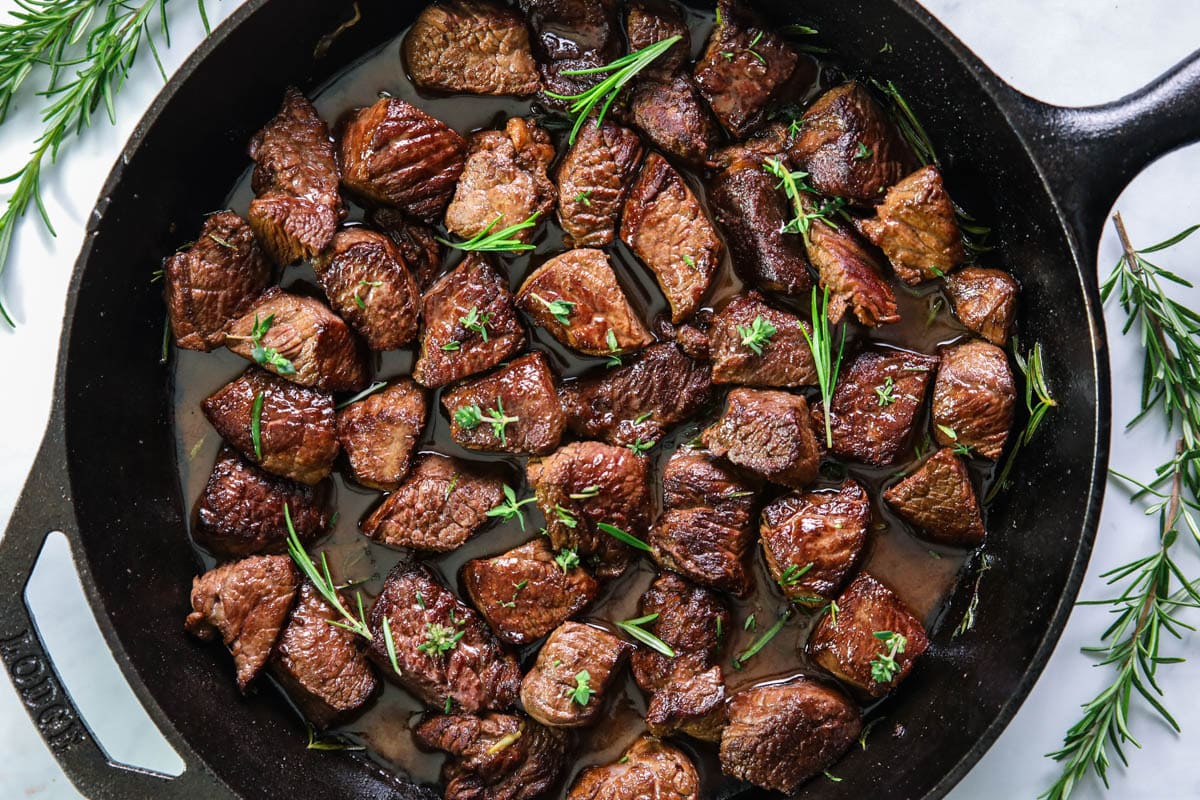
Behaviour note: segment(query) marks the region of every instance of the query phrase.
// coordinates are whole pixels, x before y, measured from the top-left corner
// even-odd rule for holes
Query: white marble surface
[[[1012,0],[1003,3],[927,0],[926,5],[1003,77],[1037,98],[1063,104],[1086,104],[1113,99],[1140,86],[1186,55],[1198,42],[1200,3],[1177,0]],[[17,331],[0,330],[0,361],[9,384],[0,397],[0,527],[7,519],[38,445],[50,405],[54,362],[68,277],[82,238],[82,226],[118,150],[162,83],[146,55],[117,101],[119,124],[110,127],[101,117],[86,138],[71,145],[45,180],[46,201],[59,232],[53,240],[32,224],[25,225],[3,284],[5,296],[21,324]],[[954,800],[1033,798],[1052,780],[1056,768],[1041,755],[1055,748],[1080,704],[1108,679],[1078,652],[1107,625],[1104,611],[1082,606],[1074,614],[1047,669],[1017,717],[981,762],[951,795]],[[44,623],[73,667],[74,683],[114,756],[170,769],[172,760],[128,708],[128,695],[104,665],[103,646],[87,615],[73,611],[70,572],[60,553],[46,567],[36,595]],[[1195,665],[1165,667],[1161,674],[1169,704],[1185,731],[1178,737],[1141,711],[1133,715],[1132,728],[1145,747],[1133,750],[1131,769],[1114,768],[1109,797],[1124,800],[1177,800],[1200,797],[1200,777],[1190,760],[1200,742],[1200,696],[1193,687]],[[1200,220],[1200,148],[1193,147],[1168,156],[1140,175],[1118,203],[1137,242],[1147,245]],[[78,798],[37,737],[6,680],[0,680],[0,798]],[[1140,357],[1133,343],[1110,334],[1114,385],[1114,466],[1143,476],[1170,451],[1169,435],[1151,423],[1128,434],[1121,429],[1136,409]],[[1111,487],[1083,597],[1104,595],[1099,573],[1153,547],[1154,525]],[[29,96],[24,96],[0,139],[0,175],[18,167],[36,129]],[[189,3],[171,5],[174,47],[162,53],[168,70],[175,69],[202,34]],[[1200,239],[1165,256],[1177,272],[1200,278]],[[1107,232],[1100,246],[1100,268],[1106,272],[1117,257],[1115,238]],[[1200,661],[1200,636],[1183,645],[1168,643],[1166,652]],[[237,7],[234,0],[208,4],[215,21]],[[1085,800],[1106,796],[1091,780],[1074,795]],[[1110,333],[1120,330],[1119,310],[1108,308]],[[1189,542],[1180,546],[1194,566],[1195,547]],[[0,0],[0,11],[14,8],[13,0]],[[1190,302],[1200,306],[1200,292],[1191,292]]]

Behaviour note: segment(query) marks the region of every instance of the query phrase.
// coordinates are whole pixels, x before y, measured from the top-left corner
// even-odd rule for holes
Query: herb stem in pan
[[[823,404],[823,414],[827,448],[832,446],[831,419],[831,404],[844,351],[845,339],[845,326],[841,328],[841,337],[835,358],[833,352],[833,338],[828,317],[829,289],[825,286],[822,303],[818,306],[818,290],[814,286],[811,297],[812,335],[801,325],[801,331],[811,351]]]
[[[734,657],[732,664],[735,669],[740,670],[746,662],[760,652],[780,631],[791,617],[791,607],[785,613],[746,650]]]
[[[641,617],[617,622],[615,622],[616,627],[637,641],[668,657],[673,657],[677,654],[670,646],[661,639],[647,631],[641,626],[655,622],[659,617],[658,612]]]
[[[366,620],[361,593],[356,592],[359,616],[354,616],[344,605],[332,579],[325,554],[321,553],[321,569],[317,568],[300,541],[291,518],[289,505],[285,503],[284,508],[285,521],[288,534],[288,553],[297,566],[306,576],[329,605],[341,615],[342,621],[330,620],[329,624],[348,630],[368,640],[373,638]]]
[[[536,226],[541,211],[536,211],[523,221],[494,232],[493,230],[503,217],[499,214],[479,233],[467,240],[459,242],[453,242],[439,237],[435,237],[438,242],[449,247],[465,251],[484,252],[522,252],[534,250],[535,245],[521,241],[514,234]]]

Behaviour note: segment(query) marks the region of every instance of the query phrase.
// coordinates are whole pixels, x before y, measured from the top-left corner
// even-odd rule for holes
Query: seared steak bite
[[[662,572],[642,595],[639,602],[639,616],[657,615],[656,619],[643,627],[668,645],[677,655],[670,657],[645,647],[637,647],[631,658],[631,668],[638,686],[647,693],[653,693],[671,684],[673,672],[682,667],[695,674],[714,664],[722,646],[722,639],[719,632],[732,630],[730,612],[717,593],[693,584],[673,572]]]
[[[810,636],[807,646],[809,657],[839,680],[875,697],[884,696],[909,674],[914,662],[927,648],[928,640],[922,623],[893,591],[864,571],[858,575],[836,600],[838,608],[836,625],[828,614],[824,615]],[[882,667],[888,658],[895,661],[894,669]]]
[[[533,43],[542,79],[544,100],[551,106],[565,107],[565,102],[551,95],[575,95],[593,87],[606,77],[601,74],[567,75],[569,71],[603,66],[620,55],[622,45],[615,15],[615,3],[610,0],[520,0],[519,6],[525,12],[534,35]]]
[[[522,681],[520,693],[522,704],[529,715],[542,724],[553,727],[582,727],[594,721],[604,706],[607,694],[631,649],[630,645],[611,633],[589,625],[567,621],[552,632],[540,650],[536,662]]]
[[[649,345],[654,340],[624,294],[604,252],[596,249],[576,249],[556,256],[543,264],[526,279],[517,294],[517,303],[534,322],[545,328],[565,345],[585,355],[602,356],[627,353]]]
[[[441,715],[427,719],[414,729],[414,737],[421,747],[446,751],[451,757],[442,768],[445,800],[535,800],[546,797],[558,783],[567,765],[568,738],[565,732],[548,728],[521,716],[490,713],[482,716],[466,715]]]
[[[226,346],[233,352],[301,386],[313,387],[324,392],[361,390],[366,385],[367,371],[359,350],[359,344],[345,322],[317,299],[287,293],[275,286],[266,291],[246,313],[230,325],[226,338]]]
[[[387,678],[401,685],[430,707],[441,709],[448,705],[467,713],[507,709],[515,703],[520,686],[521,673],[517,662],[498,642],[478,614],[432,577],[425,569],[409,567],[400,563],[388,576],[369,613],[368,621],[372,637],[369,654]],[[383,624],[386,618],[398,672],[393,668]]]
[[[389,237],[400,253],[420,291],[428,289],[440,272],[442,264],[442,251],[434,230],[426,224],[409,219],[397,209],[382,207],[368,211],[367,218],[369,224]]]
[[[364,340],[370,349],[380,351],[397,349],[413,341],[417,335],[420,295],[413,275],[399,250],[387,236],[361,227],[342,229],[333,238],[330,248],[314,261],[314,270],[332,307]]]
[[[785,595],[795,601],[807,604],[822,603],[834,598],[861,558],[871,515],[870,500],[865,490],[853,480],[846,480],[837,489],[787,493],[763,508],[760,530],[762,545],[770,573]]]
[[[542,353],[536,352],[521,357],[491,374],[460,386],[442,396],[442,403],[451,421],[451,436],[457,444],[469,449],[522,454],[543,455],[553,451],[560,439],[566,426],[566,419],[556,394],[555,377]],[[500,433],[488,419],[500,419]]]
[[[834,688],[804,677],[798,677],[786,683],[762,685],[735,693],[729,703],[729,723],[722,735],[720,750],[721,772],[760,787],[790,794],[805,780],[825,770],[855,742],[861,731],[862,723],[859,711],[843,693]]]
[[[819,457],[807,403],[804,397],[780,391],[757,390],[738,388],[729,393],[726,407],[719,420],[702,433],[703,444],[717,457],[724,458],[773,482],[794,488],[803,488],[817,477]]]
[[[946,278],[946,289],[951,301],[955,315],[963,325],[996,346],[1004,346],[1010,337],[1016,313],[1016,296],[1020,288],[1014,278],[1001,270],[970,266],[955,272]]]
[[[704,209],[682,176],[660,155],[652,152],[645,160],[640,173],[625,202],[621,225],[621,238],[652,271],[670,304],[672,321],[677,323],[692,315],[707,292],[723,253],[723,245]]]
[[[363,534],[384,545],[432,553],[449,552],[461,546],[488,521],[486,512],[498,505],[503,498],[503,481],[490,475],[478,474],[467,465],[449,457],[431,453],[422,456],[404,482],[360,523]]]
[[[492,368],[520,351],[526,342],[525,330],[518,318],[507,282],[483,255],[472,253],[458,266],[438,280],[424,296],[422,310],[424,324],[419,355],[412,374],[417,382],[429,388],[436,388]]]
[[[858,221],[859,229],[870,241],[884,251],[899,278],[911,285],[946,275],[965,260],[967,256],[951,199],[943,186],[942,176],[936,167],[926,165],[890,188],[877,210],[877,217]]]
[[[272,268],[248,224],[233,212],[220,212],[207,217],[196,241],[186,249],[178,251],[163,262],[164,291],[174,343],[179,348],[208,352],[224,344],[226,327],[248,310],[270,281]]]
[[[282,553],[286,551],[287,530],[284,511],[286,504],[300,541],[310,543],[327,531],[330,520],[331,483],[327,480],[308,486],[266,473],[246,461],[232,447],[224,446],[220,453],[197,505],[197,521],[192,533],[197,542],[217,556],[236,557],[259,553]]]
[[[707,331],[700,326],[690,328],[680,336],[686,347],[703,352],[712,363],[713,383],[769,387],[794,387],[817,384],[817,376],[810,349],[804,337],[804,331],[811,332],[811,325],[792,314],[769,306],[758,292],[751,291],[737,294],[718,312],[707,319]]]
[[[969,341],[941,350],[941,360],[933,390],[932,410],[935,440],[943,446],[965,448],[978,455],[994,461],[1000,458],[1014,418],[1015,384],[1005,351],[996,346],[982,341]]]
[[[557,170],[559,193],[558,217],[564,232],[564,245],[576,247],[602,247],[612,243],[615,236],[618,217],[634,173],[642,157],[643,147],[637,134],[607,119],[599,127],[592,118],[581,127],[575,142],[566,153]]]
[[[473,602],[498,637],[507,644],[524,645],[537,640],[584,609],[598,595],[600,584],[581,567],[564,567],[555,561],[555,553],[541,536],[496,557],[468,561],[461,573],[462,584]]]
[[[306,581],[300,587],[298,599],[271,659],[270,670],[309,721],[318,728],[325,728],[353,714],[365,705],[379,687],[379,681],[360,647],[361,640],[354,633],[329,623],[341,620],[341,615],[325,601],[310,582]]]
[[[465,163],[467,143],[456,131],[404,100],[385,96],[371,106],[353,112],[344,122],[339,132],[338,155],[346,187],[358,195],[374,203],[394,206],[406,213],[428,223],[436,222],[450,200]]]
[[[551,544],[558,550],[569,548],[586,561],[596,561],[595,572],[602,577],[615,577],[623,572],[633,556],[630,547],[599,526],[612,526],[634,537],[643,538],[649,526],[651,513],[651,491],[648,460],[635,454],[628,448],[585,441],[565,445],[548,457],[531,460],[527,467],[527,477],[536,494],[537,505],[544,515]]]
[[[414,452],[424,429],[427,411],[426,392],[409,378],[403,377],[394,380],[381,390],[346,406],[337,412],[337,436],[347,456],[351,475],[358,483],[371,488],[388,491],[398,488],[409,469]]]
[[[701,672],[695,672],[689,667],[681,667],[677,669],[670,682],[652,695],[647,706],[645,719],[651,733],[657,736],[666,737],[681,733],[702,741],[719,742],[723,728],[727,723],[726,696],[722,667],[714,666]]]
[[[625,28],[630,52],[635,52],[675,36],[681,36],[680,40],[642,71],[639,76],[668,77],[685,67],[690,59],[691,45],[690,32],[680,6],[669,0],[632,0],[625,5]]]
[[[694,167],[703,166],[710,150],[716,145],[720,132],[708,111],[691,75],[681,73],[656,79],[648,78],[637,83],[630,96],[628,114],[632,122],[650,141],[654,146]]]
[[[806,243],[806,251],[811,263],[818,273],[820,286],[830,291],[827,315],[832,325],[841,322],[848,309],[863,326],[871,327],[900,321],[894,291],[883,275],[883,267],[868,248],[846,224],[834,218],[831,224],[821,223],[811,225]],[[816,202],[807,196],[801,199],[807,214],[815,212]]]
[[[884,492],[883,497],[902,519],[914,526],[923,538],[949,546],[970,548],[978,546],[984,540],[985,532],[976,495],[967,469],[963,461],[947,447],[939,450],[910,475]]]
[[[509,118],[504,131],[486,130],[472,134],[465,168],[446,213],[445,222],[448,231],[468,239],[487,230],[499,231],[522,222],[535,213],[543,216],[554,208],[558,192],[546,173],[556,153],[548,134],[533,119]],[[523,242],[531,241],[536,228],[528,228],[517,233],[514,237]]]
[[[256,196],[250,205],[248,219],[259,241],[277,263],[285,266],[298,260],[314,258],[329,243],[344,212],[338,190],[338,172],[328,128],[306,97],[294,87],[288,87],[279,114],[253,137],[249,146],[249,155],[256,162],[252,177],[252,187]]]
[[[445,0],[425,7],[404,38],[402,50],[406,67],[415,85],[424,90],[475,94],[528,96],[534,94],[539,86],[537,67],[532,55],[528,31],[523,16],[501,5],[483,0]]]
[[[194,579],[190,598],[192,610],[185,622],[185,629],[203,640],[212,641],[218,634],[234,656],[238,687],[244,692],[266,664],[295,600],[301,578],[289,556],[269,556],[255,556],[222,565]]]
[[[570,789],[566,800],[642,800],[649,797],[655,800],[700,800],[700,779],[694,764],[684,752],[653,737],[643,735],[626,749],[619,760],[600,766],[591,767],[583,771]]]

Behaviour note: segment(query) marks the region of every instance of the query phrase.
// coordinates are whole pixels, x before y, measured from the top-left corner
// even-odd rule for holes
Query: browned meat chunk
[[[566,426],[566,419],[556,393],[555,378],[543,354],[536,352],[521,357],[492,374],[458,387],[442,396],[442,403],[451,420],[451,438],[466,449],[536,455],[543,455],[553,451],[560,439]]]
[[[256,162],[252,177],[252,187],[256,196],[249,206],[248,219],[259,241],[277,263],[285,266],[298,260],[314,258],[329,243],[344,212],[338,190],[338,171],[328,127],[308,100],[295,87],[288,87],[280,111],[250,142],[249,155]]]
[[[496,3],[477,0],[445,0],[425,8],[405,36],[402,47],[405,64],[414,84],[424,90],[474,94],[529,96],[539,89],[539,80],[524,19],[521,15]]]
[[[434,230],[427,225],[409,219],[399,210],[384,207],[371,210],[367,216],[368,222],[391,239],[403,258],[421,291],[428,289],[440,272],[442,264],[442,250]]]
[[[678,668],[669,683],[652,695],[648,704],[645,719],[651,734],[664,737],[682,733],[702,741],[719,742],[723,728],[727,723],[726,696],[723,672],[721,666],[714,666],[697,674],[690,668]]]
[[[1011,333],[1016,314],[1016,297],[1020,287],[1012,276],[1000,270],[980,267],[965,267],[949,276],[946,281],[946,289],[953,305],[954,313],[963,325],[995,345],[1002,346],[1006,344]]]
[[[421,568],[412,568],[400,563],[388,576],[370,611],[368,620],[372,636],[369,654],[388,679],[397,682],[429,706],[439,709],[449,707],[468,713],[490,710],[502,711],[515,704],[520,686],[521,672],[516,660],[500,645],[479,615]],[[384,629],[387,620],[398,672],[393,667]]]
[[[734,694],[729,705],[729,724],[723,732],[720,749],[721,772],[764,788],[791,794],[804,780],[825,770],[857,740],[862,728],[860,712],[839,690],[801,676],[788,682],[757,686]]]
[[[314,262],[314,270],[333,309],[363,338],[370,349],[380,351],[396,349],[412,342],[417,335],[420,295],[414,276],[398,249],[388,237],[362,227],[354,227],[339,231],[332,240],[331,247]]]
[[[805,111],[797,134],[790,143],[789,152],[792,161],[809,173],[811,183],[821,194],[840,197],[863,204],[877,204],[887,190],[918,167],[919,163],[896,126],[863,85],[852,81],[825,92]]]
[[[826,613],[811,634],[807,647],[810,657],[839,680],[876,697],[884,695],[900,683],[910,672],[914,662],[927,648],[928,642],[923,625],[892,590],[864,571],[858,575],[837,599],[838,610],[836,625]]]
[[[968,450],[992,461],[999,460],[1014,419],[1015,384],[1005,351],[996,346],[982,341],[970,341],[941,350],[941,361],[933,391],[932,410],[935,440],[943,446]]]
[[[305,581],[300,589],[298,599],[271,659],[271,672],[309,721],[319,728],[327,727],[353,714],[368,702],[379,686],[379,681],[360,647],[361,640],[354,633],[329,623],[341,620],[341,615],[323,599],[312,584]]]
[[[758,292],[751,291],[735,295],[722,310],[711,316],[706,332],[699,325],[681,336],[689,349],[697,349],[712,361],[713,383],[769,387],[794,387],[817,384],[817,376],[810,349],[804,336],[804,331],[811,333],[811,326],[794,315],[769,306]]]
[[[503,499],[503,481],[490,475],[477,474],[466,465],[454,459],[436,454],[423,455],[404,482],[360,524],[362,532],[376,541],[389,546],[409,548],[423,552],[449,552],[461,546],[488,521],[486,512],[498,505]]]
[[[583,125],[574,144],[570,147],[558,168],[559,203],[558,214],[564,233],[564,245],[576,247],[603,247],[613,242],[620,212],[634,173],[642,159],[643,149],[639,136],[607,119],[598,127],[592,119]]]
[[[483,255],[470,254],[464,262],[436,282],[423,299],[424,325],[419,356],[413,370],[413,378],[425,387],[436,388],[491,368],[519,352],[525,344],[526,332],[518,318],[507,282]]]
[[[726,407],[719,420],[702,433],[702,442],[713,454],[751,471],[773,482],[794,488],[803,488],[817,477],[819,457],[807,403],[804,397],[780,391],[757,390],[737,388],[729,393]]]
[[[650,346],[625,366],[600,370],[568,383],[560,390],[560,399],[571,430],[582,438],[602,439],[610,443],[627,446],[642,442],[658,442],[670,427],[692,416],[711,400],[711,380],[709,367],[683,355],[672,343],[661,343]]]
[[[882,249],[899,277],[910,285],[946,275],[967,258],[952,202],[944,187],[941,174],[935,166],[926,166],[906,177],[889,190],[877,210],[877,217],[859,221],[859,229],[871,242]]]
[[[551,258],[527,278],[517,294],[517,303],[535,322],[545,328],[565,345],[587,355],[602,356],[623,354],[649,345],[653,339],[622,290],[604,252],[596,249],[575,249]]]
[[[638,75],[667,77],[684,68],[690,59],[691,47],[690,33],[681,8],[669,0],[633,0],[626,4],[626,33],[630,52],[635,52],[675,36],[680,36],[681,40],[660,56]]]
[[[197,521],[193,534],[197,542],[218,556],[235,557],[259,553],[282,553],[286,551],[287,530],[284,511],[286,504],[299,539],[308,544],[328,530],[331,486],[328,481],[308,486],[268,474],[245,461],[231,447],[225,446],[220,453],[197,505]]]
[[[345,322],[317,299],[287,293],[274,286],[265,292],[249,311],[230,325],[226,340],[228,350],[302,386],[313,387],[325,392],[362,390],[367,382],[367,371],[356,339]]]
[[[865,326],[874,327],[883,324],[898,322],[900,318],[893,289],[883,275],[882,266],[866,246],[848,226],[835,219],[831,224],[822,223],[811,225],[806,243],[807,256],[818,273],[820,286],[830,292],[827,315],[832,325],[841,322],[847,310],[851,310],[858,321]],[[807,213],[816,212],[816,202],[805,196],[802,201]]]
[[[487,230],[499,231],[526,221],[532,214],[545,215],[553,208],[557,199],[557,191],[546,172],[556,153],[549,136],[533,119],[509,118],[504,131],[489,130],[478,132],[471,137],[466,165],[446,214],[445,223],[448,230],[464,238],[470,238]],[[536,228],[527,228],[517,233],[514,237],[523,242],[530,241]]]
[[[856,482],[847,479],[839,488],[804,492],[793,491],[772,502],[763,509],[760,528],[761,541],[770,573],[787,597],[804,604],[823,603],[834,598],[846,580],[856,567],[862,555],[871,514],[870,501],[866,491]]]
[[[984,541],[985,532],[976,495],[966,465],[949,448],[939,450],[910,475],[884,492],[883,497],[902,519],[914,526],[922,537],[934,542],[955,547],[974,548]]]
[[[658,563],[687,577],[698,584],[740,595],[746,595],[752,588],[752,577],[745,558],[753,539],[751,520],[757,487],[728,466],[704,453],[681,449],[674,454],[665,468],[663,478],[664,510],[651,533],[649,541]]]
[[[547,728],[531,720],[511,715],[493,713],[484,716],[464,715],[437,716],[423,722],[413,730],[415,739],[422,747],[443,750],[453,757],[443,765],[444,800],[536,800],[547,796],[559,782],[566,766],[568,741],[564,732]]]
[[[465,163],[467,143],[456,131],[404,100],[385,96],[371,106],[352,113],[341,128],[338,145],[338,155],[346,187],[371,202],[394,206],[406,213],[428,223],[435,223],[450,200]]]
[[[164,290],[175,345],[181,348],[208,352],[224,344],[227,325],[248,310],[270,281],[272,266],[257,243],[249,225],[233,212],[222,212],[208,216],[195,243],[166,259],[163,264]]]
[[[535,663],[522,682],[520,695],[523,706],[529,715],[542,724],[553,727],[581,727],[589,724],[601,713],[609,688],[613,685],[631,646],[613,634],[593,626],[567,621],[554,630],[540,650]]]
[[[651,512],[651,487],[648,459],[635,455],[630,449],[593,442],[576,442],[564,446],[548,457],[531,460],[527,467],[527,477],[536,494],[538,508],[542,511],[551,543],[558,551],[568,547],[581,558],[594,557],[596,573],[602,577],[614,577],[624,571],[633,555],[629,546],[601,527],[614,527],[634,537],[642,538],[649,527]]]
[[[639,616],[657,615],[656,619],[644,626],[676,652],[674,658],[640,646],[632,655],[631,666],[636,682],[644,692],[653,693],[669,685],[676,670],[682,667],[693,673],[701,671],[714,664],[722,646],[721,632],[731,630],[731,615],[725,604],[715,592],[692,584],[673,572],[663,572],[642,595],[639,602]]]
[[[615,15],[615,3],[611,0],[521,0],[520,7],[526,12],[529,24],[535,35],[534,44],[544,91],[551,105],[563,106],[564,102],[551,95],[574,95],[593,87],[604,79],[604,75],[569,75],[564,73],[573,70],[595,68],[610,62],[621,53],[621,42]]]
[[[219,635],[234,657],[238,687],[244,692],[265,665],[280,634],[297,594],[300,577],[289,556],[255,556],[220,566],[194,579],[191,594],[191,610],[184,627],[191,633],[208,642]]]
[[[906,351],[866,351],[855,359],[839,378],[831,405],[830,423],[833,439],[832,451],[838,455],[878,466],[891,465],[904,452],[908,444],[916,416],[924,404],[926,390],[937,363],[937,358]]]
[[[698,167],[703,165],[710,150],[715,146],[720,134],[693,80],[689,75],[682,73],[655,79],[647,79],[637,83],[630,97],[628,114],[634,125],[643,132],[654,146],[690,165]]]
[[[619,760],[602,766],[588,768],[582,772],[567,795],[567,800],[642,800],[647,797],[656,800],[700,800],[700,780],[695,766],[687,755],[675,747],[648,736],[642,736],[627,748]]]
[[[348,458],[351,476],[362,485],[385,491],[397,489],[409,470],[414,452],[423,432],[427,412],[425,391],[408,378],[399,378],[381,390],[346,406],[337,412],[337,436]]]
[[[539,537],[494,558],[468,561],[461,573],[463,586],[492,629],[502,641],[515,645],[525,645],[537,640],[584,609],[598,594],[600,586],[584,569],[562,567],[544,538]]]

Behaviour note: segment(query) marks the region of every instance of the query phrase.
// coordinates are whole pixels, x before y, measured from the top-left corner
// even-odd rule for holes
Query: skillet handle
[[[185,763],[185,771],[177,778],[113,762],[97,741],[66,690],[37,629],[25,599],[25,589],[48,533],[56,530],[65,533],[86,587],[86,565],[80,558],[78,535],[67,477],[62,423],[57,408],[0,545],[0,660],[33,723],[57,762],[78,790],[91,800],[221,800],[235,796],[199,763],[198,759],[177,735],[166,735]],[[157,725],[162,725],[161,716],[151,713]]]

